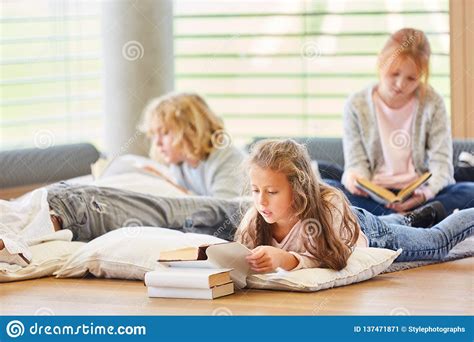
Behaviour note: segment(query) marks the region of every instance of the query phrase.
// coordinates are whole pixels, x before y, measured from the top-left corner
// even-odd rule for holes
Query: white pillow
[[[0,263],[0,282],[8,282],[38,278],[52,275],[56,271],[61,268],[61,267],[73,253],[85,244],[84,242],[75,242],[58,240],[60,241],[50,241],[42,243],[29,247],[32,254],[32,258],[31,262],[28,266],[24,267],[17,265],[12,265],[4,263]]]
[[[59,278],[72,277],[81,277],[89,272],[97,277],[125,279],[136,279],[143,280],[146,272],[156,269],[159,265],[157,261],[160,251],[189,247],[195,247],[205,244],[212,244],[226,241],[210,235],[186,233],[171,229],[151,227],[125,227],[107,233],[91,241],[73,254],[70,258],[55,274]]]
[[[59,271],[54,274],[58,277],[81,277],[89,272],[97,277],[143,280],[145,273],[160,267],[156,261],[159,257],[160,251],[198,245],[218,243],[226,241],[209,235],[185,233],[170,229],[150,227],[127,227],[112,231],[91,241],[75,252]],[[253,288],[299,291],[308,292],[346,285],[369,279],[377,275],[389,267],[401,252],[377,248],[361,248],[357,247],[349,258],[347,267],[340,271],[319,268],[298,270],[289,272],[283,271],[267,274],[255,274],[247,277],[247,286]]]
[[[401,252],[401,248],[397,251],[379,248],[368,248],[356,247],[349,259],[346,267],[339,271],[321,268],[303,269],[291,272],[280,270],[279,272],[267,274],[255,274],[247,277],[247,287],[251,288],[264,289],[286,290],[308,292],[317,291],[334,287],[342,286],[363,281],[374,277],[382,272],[391,265]]]

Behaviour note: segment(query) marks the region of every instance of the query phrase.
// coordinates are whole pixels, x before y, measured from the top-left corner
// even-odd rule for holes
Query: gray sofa
[[[0,152],[0,198],[13,198],[34,188],[62,180],[90,174],[90,164],[94,163],[99,157],[100,153],[93,145],[86,143],[56,146],[45,149],[25,149],[5,151]],[[310,138],[294,137],[295,140],[306,145],[313,160],[318,160],[321,173],[324,177],[337,179],[341,175],[336,172],[326,172],[325,165],[336,164],[342,171],[344,164],[341,138]],[[454,147],[453,162],[457,164],[458,156],[461,151],[467,151],[474,152],[474,140],[454,140],[453,147]],[[262,139],[264,137],[256,137],[254,141]]]
[[[323,138],[311,137],[307,138],[301,137],[290,137],[294,140],[305,145],[308,149],[308,151],[312,160],[324,161],[334,163],[344,169],[344,160],[342,142],[342,138]],[[456,165],[458,160],[459,154],[463,151],[468,151],[474,154],[474,139],[463,140],[459,139],[453,139],[453,164]],[[263,137],[256,137],[254,142],[265,138]]]
[[[35,188],[59,181],[89,174],[91,173],[90,164],[96,162],[100,155],[99,151],[91,144],[87,143],[82,143],[78,144],[74,144],[54,146],[45,149],[35,148],[1,151],[0,154],[0,198],[7,199],[14,198]]]
[[[324,138],[310,137],[306,138],[302,137],[290,137],[294,140],[305,145],[308,149],[309,154],[312,160],[317,160],[318,162],[319,170],[322,178],[327,178],[339,180],[341,179],[344,166],[344,160],[342,142],[342,138]],[[463,180],[472,180],[474,175],[466,175],[467,172],[472,173],[472,169],[469,170],[458,168],[456,166],[458,162],[459,155],[463,150],[474,154],[474,139],[468,139],[464,140],[458,139],[453,139],[453,165],[455,165],[455,177],[458,180],[462,179]],[[266,138],[264,137],[258,137],[253,140],[253,142]]]

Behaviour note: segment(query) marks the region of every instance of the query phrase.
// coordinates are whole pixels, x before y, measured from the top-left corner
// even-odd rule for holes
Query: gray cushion
[[[308,149],[309,154],[312,160],[321,160],[334,163],[343,168],[344,162],[342,140],[341,138],[328,138],[306,137],[287,137],[305,145]],[[256,137],[248,147],[250,150],[250,146],[257,141],[268,138],[286,138],[284,137]]]
[[[50,183],[66,179],[90,174],[90,164],[96,162],[100,155],[97,149],[92,145],[88,143],[82,143],[78,144],[61,145],[43,149],[35,148],[4,151],[0,151],[0,188],[6,188],[23,185]]]
[[[344,160],[342,142],[342,138],[329,138],[307,137],[290,137],[298,142],[306,145],[308,149],[311,159],[316,160],[321,160],[334,163],[343,168],[344,166]],[[468,139],[464,140],[458,139],[453,139],[453,165],[457,164],[459,154],[463,151],[474,151],[474,139]],[[255,137],[253,142],[266,138],[264,137]]]

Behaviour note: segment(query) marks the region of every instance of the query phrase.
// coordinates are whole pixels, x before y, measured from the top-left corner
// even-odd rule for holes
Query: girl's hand
[[[364,191],[360,189],[356,186],[356,179],[360,177],[358,175],[354,173],[350,173],[346,178],[346,182],[345,186],[346,188],[351,194],[364,197],[368,197],[369,195]]]
[[[274,271],[276,268],[281,267],[287,270],[290,270],[297,266],[298,261],[292,254],[278,248],[270,246],[258,246],[252,250],[252,254],[246,257],[251,269],[256,272],[264,273]]]
[[[413,194],[409,199],[402,203],[387,204],[386,207],[391,209],[399,213],[404,213],[413,209],[423,204],[426,200],[425,196],[423,193]]]

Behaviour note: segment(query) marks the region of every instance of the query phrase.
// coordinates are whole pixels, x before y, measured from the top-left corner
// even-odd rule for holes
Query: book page
[[[379,203],[385,204],[388,203],[392,203],[396,201],[397,197],[394,193],[365,179],[358,178],[356,182],[356,186],[361,189],[367,192],[370,196],[373,199]]]
[[[421,176],[413,182],[404,188],[399,192],[397,197],[400,201],[404,201],[409,197],[411,196],[414,191],[422,185],[431,177],[431,173],[430,172],[426,172]]]
[[[207,248],[206,252],[208,256],[208,261],[216,265],[220,268],[232,268],[231,277],[238,288],[244,288],[246,285],[246,278],[250,271],[250,267],[245,257],[251,254],[251,250],[236,241],[227,243],[211,245]]]
[[[195,268],[232,269],[230,273],[232,279],[238,288],[243,288],[247,285],[246,280],[248,274],[250,274],[250,267],[245,257],[251,254],[250,249],[237,242],[227,242],[210,245],[207,247],[206,252],[209,260],[177,261],[172,261],[160,262],[160,264],[171,267],[186,268]]]
[[[177,197],[188,196],[180,190],[164,180],[158,177],[141,173],[134,172],[130,173],[126,173],[99,179],[90,184],[101,187],[109,187],[146,194],[154,196]]]
[[[110,160],[101,158],[95,163],[91,165],[91,170],[93,170],[94,179],[100,179],[120,174],[135,172],[146,174],[152,176],[159,177],[159,176],[143,169],[146,166],[150,166],[156,169],[166,177],[171,178],[167,167],[148,158],[136,155],[124,155]]]

